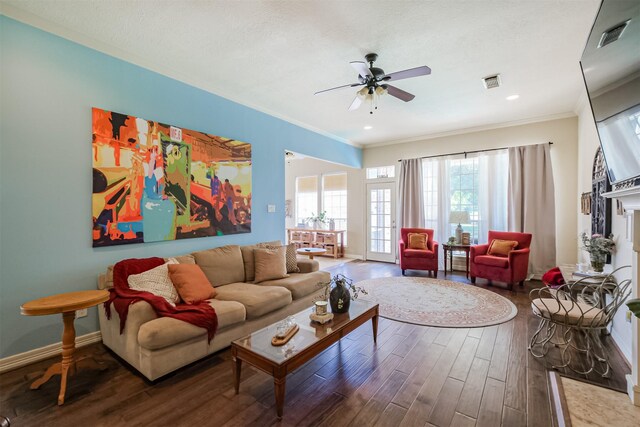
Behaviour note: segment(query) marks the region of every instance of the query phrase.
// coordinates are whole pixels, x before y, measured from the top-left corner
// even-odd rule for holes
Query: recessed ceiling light
[[[366,126],[364,126],[364,130],[368,130],[372,129],[372,126],[368,125]]]
[[[520,96],[516,94],[514,95],[513,95],[506,97],[506,100],[510,100],[509,101],[518,99],[519,97]]]

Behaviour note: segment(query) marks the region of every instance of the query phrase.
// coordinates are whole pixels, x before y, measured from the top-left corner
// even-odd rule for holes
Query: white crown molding
[[[62,343],[60,342],[52,344],[0,359],[0,373],[6,372],[12,370],[43,360],[60,355],[62,350]],[[100,330],[76,337],[76,348],[83,347],[101,341],[102,339]]]
[[[572,111],[563,113],[549,115],[514,121],[479,126],[425,135],[403,139],[370,144],[366,144],[363,148],[366,149],[399,144],[423,141],[438,138],[458,135],[478,132],[490,130],[530,124],[548,121],[563,119],[572,117],[576,117],[576,113]]]
[[[74,31],[30,13],[24,11],[0,1],[0,14],[55,35],[105,54],[130,63],[224,98],[228,100],[258,111],[342,143],[362,149],[362,144],[337,136],[318,128],[270,110],[236,99],[233,95],[213,86],[209,83],[192,77],[179,72],[167,65],[169,61],[165,63],[158,63],[127,51],[95,39],[80,32]]]

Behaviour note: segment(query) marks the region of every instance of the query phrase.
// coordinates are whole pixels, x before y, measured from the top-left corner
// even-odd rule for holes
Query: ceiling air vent
[[[621,23],[614,26],[603,32],[600,40],[597,47],[600,48],[618,40],[621,36],[624,31],[627,27],[630,21],[631,20],[626,21]]]
[[[488,89],[496,88],[500,86],[500,75],[498,75],[500,74],[494,75],[483,78],[483,83],[485,88]]]

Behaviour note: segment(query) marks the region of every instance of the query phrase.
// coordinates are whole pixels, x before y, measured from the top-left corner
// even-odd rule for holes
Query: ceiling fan
[[[373,66],[378,57],[376,53],[370,53],[365,56],[365,62],[361,61],[353,61],[349,64],[359,73],[358,78],[359,82],[340,86],[316,92],[315,95],[343,88],[365,86],[358,91],[355,98],[351,104],[349,110],[355,110],[359,108],[363,102],[368,101],[370,104],[370,114],[373,114],[373,110],[377,108],[377,98],[387,93],[407,103],[416,97],[414,95],[398,88],[387,83],[387,82],[431,74],[431,69],[427,66],[423,66],[387,74],[382,69]]]

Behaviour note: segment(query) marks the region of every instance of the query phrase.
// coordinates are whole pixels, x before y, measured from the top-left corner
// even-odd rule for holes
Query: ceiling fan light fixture
[[[382,87],[383,86],[378,86],[375,90],[376,94],[379,96],[381,96],[387,94],[387,92],[386,88]]]

